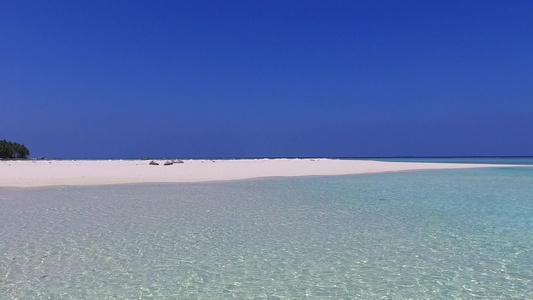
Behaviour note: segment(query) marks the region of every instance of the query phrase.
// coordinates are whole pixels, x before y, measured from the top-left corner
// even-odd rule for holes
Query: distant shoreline
[[[423,162],[391,162],[357,159],[302,158],[298,159],[278,158],[280,159],[201,159],[185,160],[181,163],[165,166],[166,160],[154,160],[160,165],[149,165],[150,160],[119,160],[18,160],[0,161],[0,187],[27,187],[73,185],[100,185],[138,183],[164,183],[225,181],[274,177],[329,176],[429,170],[486,168],[501,167],[520,167],[520,165],[498,164],[431,163]]]
[[[475,158],[487,159],[494,158],[529,158],[533,159],[533,155],[505,156],[480,156],[473,155],[469,156],[352,156],[326,156],[322,157],[308,156],[303,156],[299,157],[291,156],[277,157],[279,156],[257,157],[250,156],[242,157],[221,157],[217,156],[211,157],[191,157],[185,156],[179,158],[189,160],[242,160],[265,159],[339,159],[356,160],[379,159],[446,159]],[[87,161],[96,160],[158,160],[173,159],[176,157],[133,157],[111,158],[107,157],[93,158],[68,158],[46,157],[29,157],[21,160],[89,160]],[[0,158],[0,160],[13,160],[11,159],[4,159]]]

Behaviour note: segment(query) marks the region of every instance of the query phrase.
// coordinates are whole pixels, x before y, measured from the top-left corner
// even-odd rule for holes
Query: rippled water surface
[[[303,299],[533,299],[533,168],[500,169],[439,171],[353,176],[277,179],[219,183],[130,185],[87,187],[64,187],[0,190],[0,299]]]

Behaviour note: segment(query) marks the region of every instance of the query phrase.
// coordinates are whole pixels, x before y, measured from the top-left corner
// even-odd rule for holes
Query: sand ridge
[[[144,183],[199,182],[233,180],[274,177],[344,175],[424,170],[480,168],[495,167],[517,167],[513,165],[436,163],[402,162],[389,162],[364,160],[331,159],[320,158],[316,159],[248,159],[226,160],[188,160],[168,166],[163,165],[166,160],[156,160],[160,165],[149,165],[149,161],[143,160],[36,160],[14,161],[0,161],[0,187],[27,187],[69,185],[104,185],[111,184]]]

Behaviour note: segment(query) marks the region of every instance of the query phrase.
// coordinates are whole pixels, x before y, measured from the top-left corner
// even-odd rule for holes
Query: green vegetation
[[[24,145],[8,141],[4,140],[0,140],[0,159],[17,159],[15,158],[22,159],[27,158],[27,157],[30,153],[29,151]]]

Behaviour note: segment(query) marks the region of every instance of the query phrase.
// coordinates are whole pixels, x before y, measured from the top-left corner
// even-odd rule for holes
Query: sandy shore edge
[[[241,159],[237,160],[186,160],[182,163],[164,166],[164,160],[156,160],[160,165],[149,165],[149,161],[137,160],[56,160],[0,161],[0,187],[29,187],[71,185],[99,185],[141,183],[165,183],[222,181],[277,177],[352,175],[361,174],[429,170],[482,168],[505,167],[524,167],[517,165],[474,164],[438,163],[398,162],[390,162],[362,160],[324,159]]]

